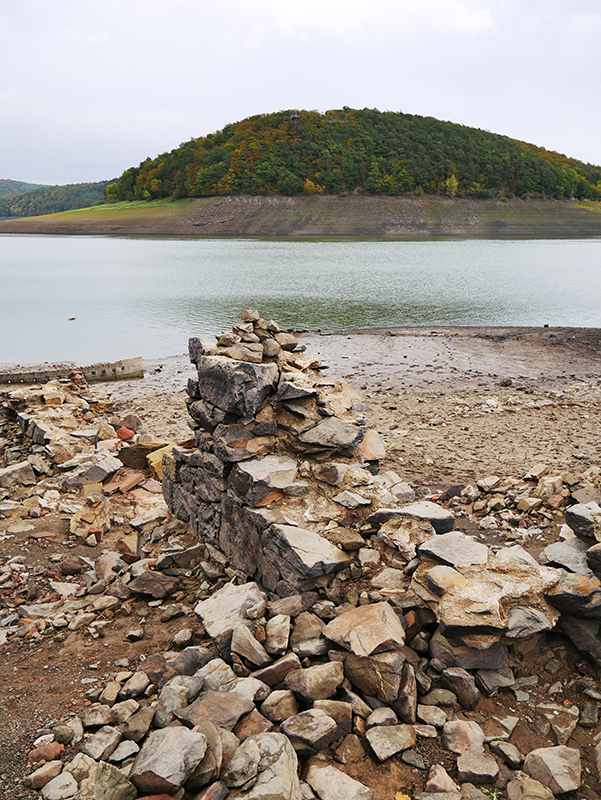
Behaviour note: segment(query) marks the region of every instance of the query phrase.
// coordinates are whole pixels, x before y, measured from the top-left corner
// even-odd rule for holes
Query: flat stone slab
[[[366,736],[372,749],[379,760],[383,761],[398,753],[408,749],[414,746],[416,742],[416,734],[412,725],[404,725],[372,727],[367,731]]]
[[[455,518],[452,512],[431,501],[421,501],[405,505],[399,512],[401,516],[410,516],[429,521],[432,525],[437,534],[446,534],[454,529]]]
[[[419,546],[419,553],[430,555],[445,563],[455,567],[466,567],[472,565],[486,564],[488,559],[489,551],[487,547],[462,533],[458,532],[450,532],[439,535],[435,535]]]
[[[349,449],[361,442],[364,437],[364,430],[350,423],[345,422],[335,417],[328,417],[309,430],[302,434],[298,437],[300,441],[306,444],[316,445],[330,448],[343,449]]]
[[[321,765],[313,764],[309,769],[306,776],[306,781],[317,794],[320,800],[339,800],[343,798],[347,800],[373,800],[374,792],[367,787],[331,765]]]
[[[270,549],[297,571],[306,576],[315,577],[339,571],[349,564],[350,557],[319,534],[304,528],[287,525],[272,525],[263,533],[262,542],[265,550]]]

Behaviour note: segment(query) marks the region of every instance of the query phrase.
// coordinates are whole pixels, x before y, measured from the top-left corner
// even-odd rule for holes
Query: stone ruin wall
[[[194,434],[194,447],[176,447],[163,463],[163,491],[170,510],[203,540],[220,549],[244,577],[258,580],[267,590],[283,596],[324,587],[351,562],[348,553],[364,544],[356,529],[363,519],[385,504],[384,516],[400,511],[400,503],[413,499],[413,490],[394,473],[380,471],[380,460],[386,457],[385,445],[377,433],[366,428],[365,402],[358,391],[336,380],[330,380],[320,360],[307,355],[292,334],[281,332],[276,323],[263,320],[256,311],[244,312],[243,321],[216,342],[193,338],[189,342],[190,360],[197,367],[198,378],[188,382],[186,401]]]

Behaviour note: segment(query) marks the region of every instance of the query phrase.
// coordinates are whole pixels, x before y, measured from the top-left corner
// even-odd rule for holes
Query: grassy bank
[[[356,237],[413,238],[445,237],[536,238],[601,236],[601,203],[588,201],[500,199],[486,200],[447,198],[436,196],[409,197],[367,196],[229,196],[169,201],[117,203],[38,217],[1,220],[0,233],[83,235],[179,236],[194,237]]]

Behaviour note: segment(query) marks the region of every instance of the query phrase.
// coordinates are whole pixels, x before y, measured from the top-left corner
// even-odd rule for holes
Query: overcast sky
[[[114,178],[130,166],[250,115],[286,109],[375,108],[434,116],[528,141],[600,165],[601,159],[601,1],[593,0],[226,0],[0,0],[0,177],[42,183],[71,183]]]

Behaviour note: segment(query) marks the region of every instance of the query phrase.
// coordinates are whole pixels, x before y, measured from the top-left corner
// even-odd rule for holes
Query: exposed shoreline
[[[601,203],[589,201],[504,198],[486,199],[451,198],[432,195],[399,197],[355,195],[292,196],[272,195],[268,196],[228,196],[156,202],[107,205],[43,216],[0,220],[0,234],[90,235],[113,236],[216,238],[346,238],[350,237],[395,239],[466,238],[565,238],[601,236]]]
[[[407,477],[434,483],[471,480],[493,473],[520,475],[542,460],[560,469],[576,471],[597,464],[601,443],[598,421],[601,410],[601,328],[474,327],[420,327],[299,333],[298,338],[310,353],[317,354],[329,368],[323,372],[324,380],[345,380],[361,388],[369,402],[368,423],[382,434],[389,449],[390,459]],[[136,413],[160,439],[182,441],[190,437],[185,402],[187,380],[196,376],[187,354],[144,360],[145,378],[101,384],[111,393],[122,414]]]

